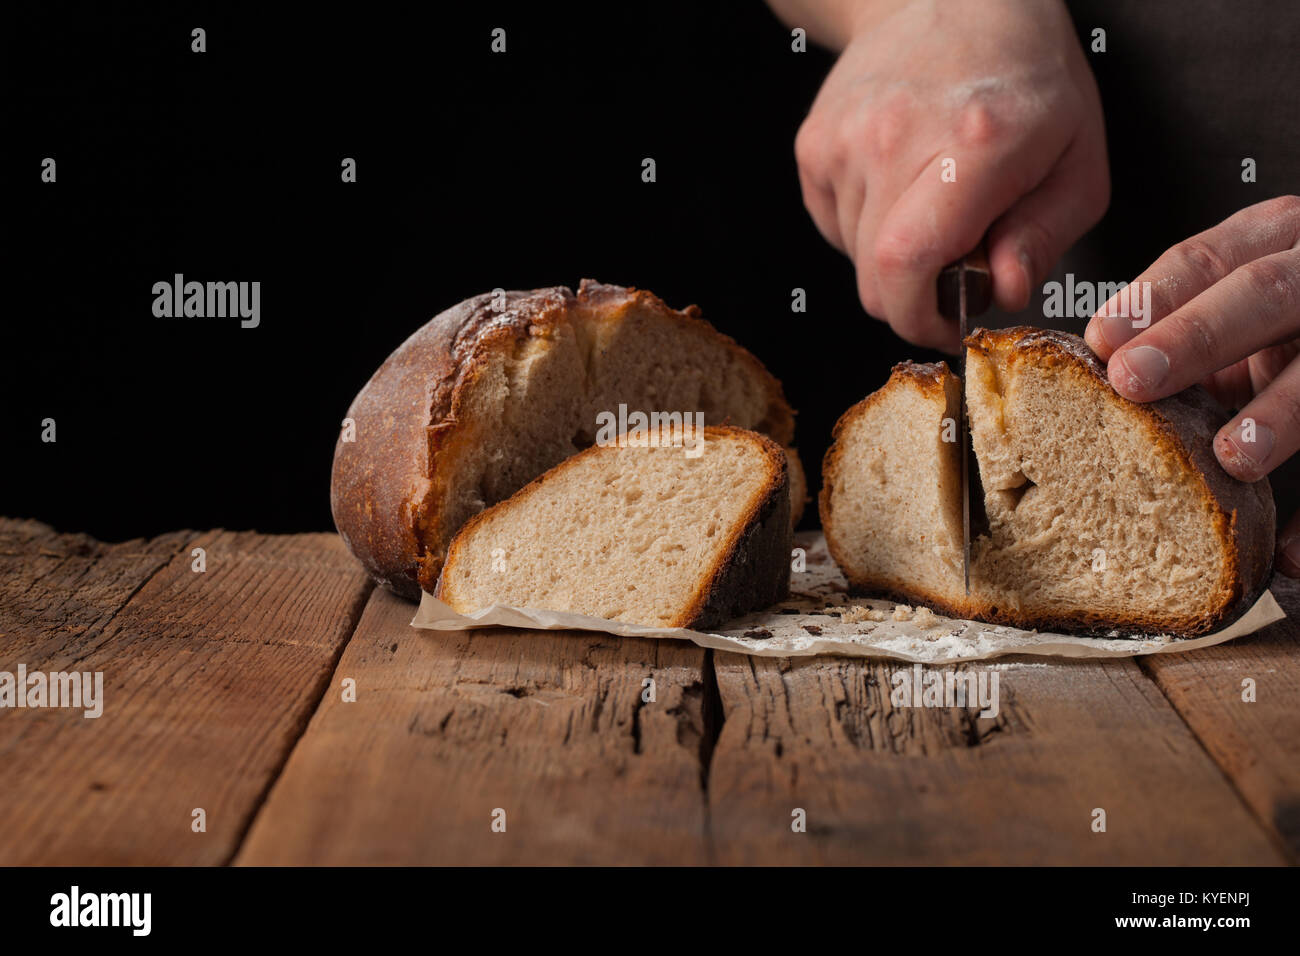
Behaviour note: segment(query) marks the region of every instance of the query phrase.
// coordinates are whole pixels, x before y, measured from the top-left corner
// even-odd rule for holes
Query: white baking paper
[[[879,658],[925,663],[952,663],[990,659],[1011,654],[1081,658],[1111,658],[1181,652],[1214,645],[1254,632],[1286,616],[1271,592],[1266,591],[1246,614],[1214,634],[1186,640],[1172,636],[1113,632],[1099,638],[1033,631],[901,610],[896,602],[849,596],[841,573],[832,560],[819,533],[799,534],[795,543],[806,550],[806,570],[792,574],[789,599],[770,609],[739,617],[711,634],[688,629],[641,626],[558,611],[494,606],[463,616],[425,592],[411,626],[433,630],[456,631],[484,627],[590,630],[621,636],[688,640],[707,648],[766,657],[798,657],[820,655]],[[884,611],[885,620],[851,623],[841,618],[853,608]]]

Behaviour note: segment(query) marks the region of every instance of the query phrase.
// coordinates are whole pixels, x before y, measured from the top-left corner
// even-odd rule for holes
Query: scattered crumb
[[[803,630],[815,636],[819,636],[823,633],[821,627],[816,625],[802,625]]]
[[[1048,663],[1026,662],[1014,661],[1016,662],[1000,662],[983,665],[986,669],[995,670],[1006,670],[1024,668],[1044,668],[1048,667]]]
[[[841,618],[844,622],[852,624],[861,623],[867,621],[878,622],[886,620],[886,612],[872,608],[865,608],[858,605],[854,605],[842,613]]]
[[[895,606],[892,616],[894,621],[907,621],[911,619],[913,614],[913,610],[911,606],[899,604]]]
[[[772,633],[768,630],[762,627],[745,631],[743,636],[747,638],[772,638]]]
[[[913,618],[913,622],[924,630],[938,626],[943,623],[936,614],[930,609],[924,606],[918,606],[915,610]]]

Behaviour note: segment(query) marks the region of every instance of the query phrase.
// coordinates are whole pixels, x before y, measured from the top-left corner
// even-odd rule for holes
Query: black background
[[[81,946],[131,949],[185,945],[201,939],[208,947],[248,948],[266,940],[290,939],[296,948],[387,950],[398,939],[420,934],[435,945],[458,930],[516,942],[572,925],[588,940],[683,940],[707,949],[769,949],[774,928],[813,929],[798,921],[808,910],[794,905],[757,914],[749,897],[772,896],[774,882],[791,876],[774,868],[548,868],[545,891],[538,892],[539,873],[528,868],[131,867],[0,868],[6,944],[33,943],[32,951]],[[844,901],[831,915],[837,921],[864,911],[918,953],[931,953],[951,942],[986,942],[1017,953],[1066,934],[1076,943],[1112,945],[1127,936],[1133,942],[1167,938],[1185,953],[1191,940],[1207,941],[1217,953],[1278,939],[1292,924],[1294,871],[1288,868],[1118,867],[954,867],[802,868],[797,875],[799,893]],[[50,927],[51,897],[76,885],[81,893],[151,893],[151,934],[135,938],[127,928]],[[1154,929],[1115,926],[1121,918],[1249,918],[1249,927]],[[1249,893],[1239,903],[1133,904],[1133,896],[1181,893]],[[662,914],[649,911],[642,899],[662,896],[668,879],[677,905]],[[743,907],[738,918],[718,916],[719,875],[726,879],[727,904]],[[998,887],[977,910],[967,902],[974,883]],[[619,880],[619,894],[609,892],[612,879]],[[936,900],[947,907],[936,917]]]
[[[334,439],[350,399],[389,352],[424,320],[465,297],[491,289],[575,284],[584,277],[648,288],[676,307],[698,302],[709,320],[757,354],[786,385],[812,490],[835,418],[882,382],[893,362],[937,357],[903,342],[859,309],[851,265],[822,240],[801,206],[792,140],[833,58],[822,50],[792,54],[789,33],[759,0],[734,3],[419,5],[400,12],[372,5],[287,11],[42,5],[22,8],[8,36],[16,91],[5,181],[11,184],[9,298],[0,346],[3,416],[0,512],[116,540],[183,527],[299,531],[331,528],[327,487]],[[151,286],[178,273],[200,281],[261,281],[261,326],[244,330],[236,319],[157,319]],[[1186,231],[1171,211],[1123,263],[1134,271]],[[1109,107],[1124,100],[1125,47],[1119,39],[1099,78]],[[1227,212],[1242,205],[1233,165],[1214,192]],[[1135,191],[1170,175],[1157,164],[1129,168]],[[342,157],[357,159],[358,183],[340,182]],[[506,28],[508,53],[490,52],[491,29]],[[807,289],[807,314],[789,311],[794,287]],[[39,181],[45,156],[58,161],[56,185]],[[191,30],[207,30],[207,53],[191,53]],[[641,182],[642,158],[656,159],[658,182]],[[58,443],[41,442],[41,421],[56,419]]]
[[[13,454],[0,511],[111,539],[210,525],[284,532],[329,528],[328,483],[334,440],[349,401],[386,355],[424,320],[465,297],[497,287],[575,286],[583,276],[651,289],[678,308],[697,301],[711,321],[755,352],[785,382],[809,450],[823,447],[837,413],[872,389],[890,363],[917,352],[860,314],[850,265],[823,242],[801,207],[792,138],[832,58],[819,50],[794,56],[787,31],[760,2],[737,4],[607,4],[565,11],[548,5],[421,5],[398,15],[362,5],[343,15],[91,10],[28,9],[14,38],[21,61],[17,162],[17,307],[5,324],[5,446]],[[244,330],[237,320],[157,319],[150,287],[178,273],[197,280],[261,280],[262,325]],[[809,313],[791,316],[791,288],[808,289]],[[507,54],[490,52],[491,29],[507,29]],[[341,158],[357,159],[357,183],[340,182]],[[57,160],[57,184],[39,182],[40,161]],[[207,29],[207,53],[190,52],[193,26]],[[814,324],[835,329],[835,342],[797,332]],[[658,182],[641,182],[642,158],[656,159]],[[41,422],[56,419],[58,443],[41,443]],[[872,349],[866,366],[847,360],[864,346]]]

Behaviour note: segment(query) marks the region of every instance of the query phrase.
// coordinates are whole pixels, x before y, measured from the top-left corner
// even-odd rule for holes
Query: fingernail
[[[1100,324],[1099,319],[1093,318],[1085,328],[1083,336],[1086,342],[1095,354],[1101,355],[1103,347],[1107,344],[1100,334],[1099,328]]]
[[[1280,544],[1275,563],[1278,570],[1290,577],[1300,578],[1300,536],[1293,536]]]
[[[1033,298],[1034,273],[1032,261],[1026,251],[1021,250],[1018,255],[1018,261],[1024,275],[1025,287],[1026,292],[1025,301],[1028,304]]]
[[[1123,313],[1127,310],[1119,309],[1111,299],[1097,314],[1098,333],[1111,350],[1116,350],[1136,336],[1140,330],[1134,327],[1132,318]]]
[[[1216,451],[1225,469],[1248,480],[1256,480],[1265,473],[1266,465],[1275,443],[1275,435],[1269,427],[1247,417],[1231,431],[1223,433],[1217,443]],[[1300,555],[1300,536],[1295,541]]]
[[[1140,346],[1121,354],[1112,367],[1117,364],[1121,373],[1121,382],[1125,387],[1122,391],[1133,392],[1144,392],[1154,390],[1167,377],[1170,367],[1169,360],[1163,352],[1153,346]]]

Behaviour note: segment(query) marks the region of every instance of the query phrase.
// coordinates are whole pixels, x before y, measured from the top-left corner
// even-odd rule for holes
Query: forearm
[[[855,33],[883,20],[907,4],[910,0],[767,0],[769,6],[782,21],[791,27],[803,27],[813,41],[836,51],[842,50]]]

